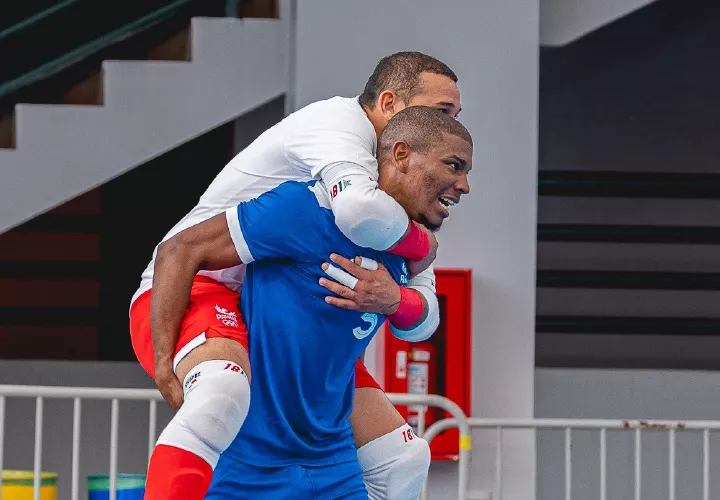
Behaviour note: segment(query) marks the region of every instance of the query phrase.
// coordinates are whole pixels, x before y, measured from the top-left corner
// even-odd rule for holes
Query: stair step
[[[16,138],[16,146],[20,151],[34,149],[33,153],[40,154],[45,151],[48,138],[52,136],[52,143],[66,141],[77,143],[74,141],[85,141],[92,143],[97,140],[99,132],[98,127],[108,113],[102,106],[75,105],[17,104],[15,108]],[[82,148],[68,148],[73,150]],[[57,150],[52,154],[59,154]]]
[[[13,113],[0,121],[0,233],[89,190],[284,94],[288,89],[288,24],[281,20],[247,19],[193,19],[189,30],[151,56],[164,60],[136,61],[106,61],[99,72],[67,93],[62,105],[40,104],[18,104]],[[185,56],[190,53],[194,56],[189,62]]]
[[[103,79],[105,103],[108,109],[129,111],[136,109],[143,111],[147,109],[148,99],[154,104],[173,101],[177,103],[179,99],[185,99],[188,94],[182,93],[191,83],[187,81],[192,72],[192,64],[188,62],[152,61],[129,61],[105,60],[103,64]]]
[[[191,28],[191,43],[192,61],[201,64],[214,64],[231,58],[237,60],[239,65],[249,68],[254,68],[260,64],[266,65],[270,62],[288,73],[288,54],[289,42],[288,31],[282,21],[277,19],[243,19],[221,18],[205,18],[199,17],[192,19]],[[277,56],[282,53],[282,57]]]

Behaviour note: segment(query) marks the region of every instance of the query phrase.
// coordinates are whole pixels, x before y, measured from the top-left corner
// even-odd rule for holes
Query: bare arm
[[[156,368],[161,367],[172,369],[172,363],[181,325],[188,303],[193,280],[199,270],[221,269],[238,265],[242,263],[230,234],[225,212],[206,221],[186,229],[159,245],[155,263],[151,307],[151,326]]]

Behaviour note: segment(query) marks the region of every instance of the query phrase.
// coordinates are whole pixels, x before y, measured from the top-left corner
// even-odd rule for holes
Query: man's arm
[[[351,241],[359,246],[392,253],[416,262],[424,261],[431,254],[433,235],[421,226],[410,221],[404,209],[391,197],[381,190],[367,168],[357,164],[341,162],[320,170],[320,177],[330,193],[332,208],[337,226]],[[418,270],[423,270],[433,261],[429,260],[423,268]]]
[[[222,269],[242,264],[229,230],[226,214],[224,213],[186,229],[159,245],[155,263],[151,304],[151,326],[156,368],[172,371],[173,359],[181,325],[188,303],[193,280],[199,270]]]
[[[426,340],[434,333],[439,324],[439,306],[435,290],[434,272],[432,267],[424,271],[410,281],[408,287],[401,287],[396,283],[382,264],[377,264],[377,268],[373,270],[361,267],[362,261],[359,257],[353,262],[339,255],[331,254],[331,261],[342,269],[332,267],[326,262],[323,267],[327,274],[340,283],[321,278],[320,284],[337,296],[327,296],[326,302],[337,307],[365,312],[385,314],[390,323],[391,330],[395,336],[404,340],[415,342]]]
[[[414,299],[407,297],[403,297],[407,302],[413,301],[412,309],[408,308],[408,314],[401,318],[396,314],[389,318],[390,322],[390,328],[393,334],[400,339],[412,342],[418,342],[426,340],[432,336],[439,326],[439,304],[436,293],[434,272],[432,266],[410,280],[406,293],[415,295]],[[422,313],[417,313],[422,306]],[[398,311],[402,311],[402,304]]]
[[[167,375],[168,366],[172,374],[172,359],[192,287],[193,278],[199,270],[216,270],[270,258],[302,258],[316,251],[318,242],[323,240],[319,230],[319,211],[313,194],[303,185],[287,184],[227,210],[226,212],[184,230],[160,245],[156,258],[151,307],[151,322],[153,345],[156,355],[156,365]]]
[[[376,132],[365,116],[360,115],[350,107],[340,106],[317,120],[311,120],[288,135],[284,145],[289,162],[304,174],[323,181],[332,199],[332,208],[338,229],[356,245],[381,251],[388,251],[412,261],[409,266],[415,274],[426,268],[430,263],[427,258],[432,251],[432,235],[423,227],[410,222],[404,210],[393,198],[377,188],[378,164],[373,152],[375,148]],[[421,265],[413,265],[421,261]]]

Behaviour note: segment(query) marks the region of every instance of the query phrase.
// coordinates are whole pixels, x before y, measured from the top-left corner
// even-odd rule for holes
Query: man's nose
[[[467,175],[464,175],[456,182],[455,189],[463,194],[467,194],[470,192],[470,188],[468,180]]]

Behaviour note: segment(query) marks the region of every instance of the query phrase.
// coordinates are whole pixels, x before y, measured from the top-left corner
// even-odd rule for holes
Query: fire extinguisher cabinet
[[[448,398],[456,403],[469,416],[471,409],[471,288],[472,277],[470,270],[435,269],[436,287],[440,311],[440,324],[434,335],[424,342],[412,343],[401,340],[392,335],[389,328],[385,325],[385,388],[386,392],[437,394]],[[459,452],[459,435],[457,429],[451,429],[437,436],[431,443],[432,460],[457,460]],[[439,408],[415,406],[407,408],[398,406],[399,410],[412,426],[417,426],[418,412],[425,411],[426,428],[436,421],[452,416]]]

